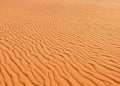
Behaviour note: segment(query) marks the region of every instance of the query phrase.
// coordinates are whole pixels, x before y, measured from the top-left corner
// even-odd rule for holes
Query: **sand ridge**
[[[120,1],[118,0],[59,0],[0,0],[0,86],[120,86],[120,31],[119,27],[120,17],[119,13],[120,5]]]

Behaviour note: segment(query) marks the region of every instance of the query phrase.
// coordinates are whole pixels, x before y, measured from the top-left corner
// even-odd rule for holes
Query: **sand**
[[[0,0],[0,86],[120,86],[120,0]]]

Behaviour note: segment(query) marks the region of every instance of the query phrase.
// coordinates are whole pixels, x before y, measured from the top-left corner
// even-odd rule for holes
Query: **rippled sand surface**
[[[0,0],[0,86],[120,86],[120,0]]]

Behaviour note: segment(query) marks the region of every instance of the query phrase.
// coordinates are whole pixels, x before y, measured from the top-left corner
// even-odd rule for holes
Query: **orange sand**
[[[120,0],[0,0],[0,86],[120,86]]]

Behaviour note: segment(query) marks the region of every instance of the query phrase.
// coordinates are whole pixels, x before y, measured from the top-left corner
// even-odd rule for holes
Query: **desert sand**
[[[120,86],[120,0],[0,0],[0,86]]]

